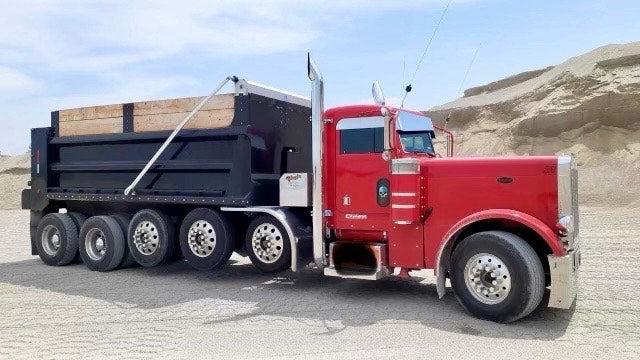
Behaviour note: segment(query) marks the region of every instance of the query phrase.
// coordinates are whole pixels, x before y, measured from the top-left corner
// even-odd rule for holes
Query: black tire
[[[263,272],[270,273],[283,271],[289,269],[291,265],[291,248],[289,236],[280,222],[272,216],[268,215],[259,215],[253,219],[249,225],[245,238],[245,245],[246,251],[251,261],[257,269]]]
[[[91,270],[103,272],[114,270],[121,263],[124,256],[125,248],[126,244],[123,232],[119,224],[113,217],[107,216],[95,216],[86,220],[80,232],[79,248],[81,257],[86,266]],[[104,252],[99,251],[104,248]]]
[[[165,264],[172,260],[176,246],[175,227],[173,222],[170,217],[160,211],[152,209],[144,209],[135,214],[130,223],[128,229],[127,243],[129,251],[137,263],[145,267],[151,267]]]
[[[77,228],[79,232],[87,218],[86,217],[86,216],[80,213],[76,212],[68,212],[67,214],[73,221]],[[72,262],[72,263],[76,264],[83,263],[78,250],[78,251]]]
[[[56,266],[62,266],[71,263],[74,259],[78,251],[78,230],[71,217],[66,214],[53,213],[45,216],[40,220],[36,231],[35,242],[38,253],[43,262],[49,265]]]
[[[498,322],[513,322],[530,314],[541,302],[545,287],[543,266],[534,249],[521,238],[511,233],[500,231],[487,231],[471,235],[462,241],[454,250],[451,260],[451,282],[456,296],[465,309],[477,317]],[[471,280],[471,273],[467,274],[465,270],[468,262],[470,266],[469,269],[476,267],[478,285],[487,287],[479,287],[480,290],[472,290],[471,286],[477,289],[471,282],[467,283],[467,277]],[[491,285],[490,280],[505,281],[497,285]],[[482,262],[483,258],[490,270],[486,271]],[[477,265],[471,265],[474,257],[479,260]],[[494,292],[487,294],[481,291],[485,290],[494,289]],[[510,289],[505,293],[498,293],[502,290]],[[498,303],[486,303],[490,301],[495,301]],[[502,283],[507,286],[501,288]],[[492,258],[494,262],[490,264]],[[480,254],[489,254],[485,256]]]
[[[198,208],[187,214],[182,223],[180,231],[180,246],[184,257],[191,266],[199,270],[209,270],[219,268],[226,264],[232,254],[235,247],[235,239],[232,227],[226,218],[216,211],[208,208]]]
[[[131,267],[137,264],[137,263],[131,252],[128,247],[126,244],[125,249],[125,253],[122,261],[117,268],[126,268]],[[122,214],[111,215],[119,224],[124,235],[127,236],[128,234],[128,230],[130,223],[130,217],[126,215]],[[127,241],[125,238],[125,244]]]

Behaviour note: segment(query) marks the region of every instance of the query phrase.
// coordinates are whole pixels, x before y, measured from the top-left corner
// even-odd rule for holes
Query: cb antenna
[[[403,108],[405,100],[406,100],[407,96],[412,89],[412,84],[419,69],[422,64],[427,53],[438,30],[451,3],[453,0],[449,0],[446,6],[442,12],[440,17],[432,34],[427,43],[418,63],[415,70],[412,75],[408,84],[405,88],[405,93],[402,100],[401,104],[401,108]]]
[[[461,83],[460,84],[459,88],[458,93],[462,92],[463,87],[466,82],[467,79],[471,68],[473,64],[482,45],[482,43],[480,43],[476,49],[470,62],[466,70],[465,74]],[[443,129],[444,130],[446,130],[448,124],[451,118],[452,112],[453,111],[450,111],[445,119],[445,123]]]

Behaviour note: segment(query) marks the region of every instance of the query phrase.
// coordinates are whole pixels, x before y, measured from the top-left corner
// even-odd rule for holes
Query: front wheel
[[[246,251],[255,267],[264,272],[277,272],[287,270],[291,265],[291,246],[289,237],[284,228],[277,219],[269,215],[259,215],[251,221],[246,235],[245,242]]]
[[[487,231],[471,235],[462,241],[454,250],[451,262],[451,283],[458,300],[469,312],[478,317],[499,322],[513,322],[531,313],[541,302],[545,286],[543,265],[533,248],[521,238],[511,233],[500,231]]]

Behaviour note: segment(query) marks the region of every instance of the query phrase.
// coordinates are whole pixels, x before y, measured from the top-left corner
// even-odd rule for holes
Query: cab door
[[[390,164],[382,158],[383,146],[383,116],[372,116],[370,117],[348,118],[340,119],[336,125],[336,134],[335,191],[336,214],[335,223],[337,229],[348,230],[365,230],[373,232],[382,232],[384,225],[388,222],[390,214]]]

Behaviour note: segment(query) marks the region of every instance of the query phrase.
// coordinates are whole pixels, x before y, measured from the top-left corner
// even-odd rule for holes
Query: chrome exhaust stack
[[[312,161],[313,173],[312,194],[313,198],[312,202],[313,252],[315,262],[317,266],[322,268],[325,264],[324,247],[324,233],[322,177],[323,171],[322,156],[323,152],[322,145],[323,138],[324,88],[322,75],[317,66],[308,53],[308,76],[312,83],[311,102],[312,109],[311,113],[312,131]]]

